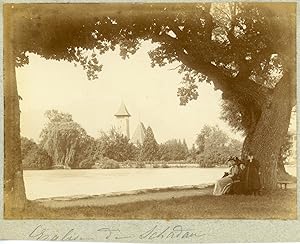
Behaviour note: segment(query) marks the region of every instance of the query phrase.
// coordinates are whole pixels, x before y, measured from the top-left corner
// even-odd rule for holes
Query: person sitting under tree
[[[247,160],[238,162],[238,172],[234,178],[234,180],[231,184],[230,181],[223,189],[223,194],[238,194],[253,195],[251,194],[258,195],[260,192],[261,186],[259,172],[259,164],[257,160],[256,161],[250,153],[247,157]]]
[[[239,166],[240,160],[236,157],[231,157],[233,158],[229,158],[228,162],[230,166],[230,169],[228,173],[225,173],[225,174],[222,178],[217,181],[214,188],[213,195],[218,196],[222,195],[226,192],[224,192],[225,187],[229,184],[231,184],[238,178],[239,170]]]

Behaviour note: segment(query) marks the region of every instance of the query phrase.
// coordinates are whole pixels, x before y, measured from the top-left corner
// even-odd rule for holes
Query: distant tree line
[[[90,168],[94,167],[107,168],[119,168],[120,164],[138,167],[145,167],[145,162],[154,164],[158,162],[162,162],[166,164],[175,162],[199,164],[200,167],[212,167],[224,164],[229,156],[239,156],[242,148],[242,144],[239,140],[232,139],[225,133],[216,126],[204,126],[199,133],[193,146],[189,149],[185,140],[176,139],[172,139],[160,144],[156,140],[151,127],[147,127],[144,142],[141,144],[135,145],[126,137],[113,128],[108,132],[102,132],[98,138],[94,138],[88,135],[84,129],[77,123],[73,120],[71,115],[66,113],[62,113],[55,110],[50,110],[45,113],[47,122],[40,135],[40,143],[38,144],[31,140],[24,137],[21,139],[22,151],[23,169],[30,169],[67,168]]]

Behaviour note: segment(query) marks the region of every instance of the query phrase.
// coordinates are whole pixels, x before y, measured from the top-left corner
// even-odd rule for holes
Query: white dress
[[[239,166],[235,165],[230,168],[230,170],[229,175],[218,180],[215,185],[213,193],[213,195],[218,196],[219,196],[225,193],[223,191],[226,185],[233,183],[232,177],[238,174],[238,167]]]

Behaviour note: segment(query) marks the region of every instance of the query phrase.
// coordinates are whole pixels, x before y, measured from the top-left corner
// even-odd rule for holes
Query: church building
[[[127,108],[123,102],[122,102],[119,109],[115,115],[114,116],[116,117],[117,123],[116,127],[118,131],[128,138],[130,138],[130,130],[129,123],[129,119],[131,116]],[[140,121],[136,128],[131,139],[130,140],[130,142],[136,145],[139,144],[143,144],[145,138],[146,130],[146,129],[143,123],[141,122]]]

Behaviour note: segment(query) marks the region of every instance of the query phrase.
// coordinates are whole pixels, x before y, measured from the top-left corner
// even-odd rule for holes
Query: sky
[[[29,54],[29,64],[16,69],[18,88],[19,93],[23,100],[20,101],[21,115],[21,135],[39,141],[39,135],[46,122],[44,115],[46,110],[53,109],[72,114],[73,120],[77,122],[93,137],[98,137],[101,131],[108,131],[111,127],[116,125],[116,120],[114,116],[122,102],[124,102],[130,114],[130,134],[132,135],[139,121],[143,122],[146,127],[151,125],[157,142],[162,143],[170,139],[185,139],[190,148],[194,142],[197,135],[205,124],[218,126],[232,137],[238,139],[242,138],[240,134],[233,133],[227,123],[219,119],[221,110],[221,92],[213,90],[213,85],[205,83],[200,83],[198,100],[189,102],[186,106],[181,106],[177,94],[177,90],[183,77],[174,69],[180,63],[173,63],[163,67],[151,68],[150,59],[147,52],[155,46],[145,42],[136,54],[125,60],[119,56],[118,50],[109,52],[99,57],[99,60],[104,66],[97,80],[89,81],[84,70],[80,67],[66,61],[46,60],[35,54]]]

